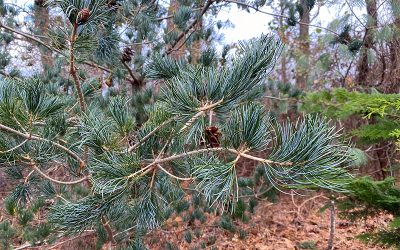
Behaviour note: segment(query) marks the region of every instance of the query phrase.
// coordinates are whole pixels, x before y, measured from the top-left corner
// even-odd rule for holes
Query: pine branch
[[[73,185],[81,183],[89,178],[86,176],[78,180],[66,182],[57,180],[52,178],[43,172],[37,165],[29,156],[25,157],[24,156],[22,157],[25,161],[26,160],[30,162],[28,164],[32,167],[34,171],[38,172],[41,176],[50,181],[57,184],[66,185]],[[29,174],[26,178],[27,179],[29,178]],[[30,174],[31,174],[34,172],[32,171]]]
[[[159,164],[157,164],[158,169],[159,168],[165,173],[171,177],[178,180],[185,181],[189,181],[194,179],[192,178],[184,178],[176,176],[169,172]]]
[[[137,78],[139,77],[136,77],[134,73],[127,63],[125,61],[121,60],[123,65],[127,69],[129,74],[133,80],[130,81],[132,84],[138,87],[140,87],[141,83],[141,81]]]
[[[187,33],[189,33],[192,28],[200,21],[202,17],[207,11],[209,9],[213,2],[213,0],[208,0],[206,4],[201,11],[198,17],[182,32],[181,32],[175,40],[171,47],[166,51],[167,56],[168,55],[173,51],[175,46],[182,40]]]
[[[179,51],[186,43],[190,38],[196,31],[196,28],[194,28],[186,38],[177,48],[171,49],[171,51],[169,51],[169,54],[174,51]]]
[[[4,25],[1,21],[0,23],[0,28],[2,28],[9,32],[17,34],[36,42],[50,50],[55,52],[65,57],[67,57],[67,55],[61,51],[49,45],[37,38],[31,35],[26,33],[12,28],[6,25]],[[91,67],[103,70],[110,73],[112,72],[112,70],[90,61],[85,61],[82,63]]]
[[[84,161],[75,153],[69,149],[62,145],[53,141],[40,137],[36,135],[29,134],[23,133],[7,126],[0,124],[0,130],[6,131],[14,134],[24,138],[28,140],[34,140],[41,141],[49,143],[58,148],[62,150],[78,161],[80,163],[80,167],[82,168],[86,165]]]
[[[159,130],[166,125],[171,122],[176,118],[174,117],[165,121],[158,126],[145,136],[138,142],[134,145],[129,148],[128,147],[128,152],[131,152],[136,149],[142,144],[146,141]]]
[[[158,164],[168,162],[193,155],[204,153],[215,152],[227,151],[237,155],[237,157],[240,156],[257,161],[262,163],[281,166],[290,166],[294,164],[290,162],[278,162],[270,160],[252,156],[248,154],[240,152],[234,149],[224,148],[218,147],[220,148],[212,148],[200,149],[187,152],[181,154],[173,155],[168,157],[162,158],[158,158],[151,160],[147,160],[152,162],[143,168],[136,172],[126,177],[127,179],[131,179],[139,174],[142,176],[146,174],[151,170],[153,166]]]
[[[8,78],[17,79],[15,80],[22,81],[22,79],[18,77],[9,75],[9,74],[2,70],[0,70],[0,74]],[[0,24],[1,26],[1,22]]]
[[[101,219],[103,227],[104,227],[107,233],[108,237],[108,241],[114,244],[116,243],[116,241],[113,235],[112,229],[111,228],[109,224],[109,220],[108,222],[104,216]]]
[[[349,0],[345,0],[345,2],[348,6],[350,10],[353,15],[358,21],[365,29],[368,29],[364,23],[362,22],[358,16],[354,11],[352,7],[348,1]]]
[[[184,131],[186,129],[192,125],[200,116],[204,115],[207,111],[211,110],[222,103],[224,100],[222,99],[214,103],[208,104],[197,109],[199,112],[197,113],[187,122],[185,124],[181,129],[180,132]]]
[[[5,151],[0,151],[0,154],[3,154],[11,152],[21,147],[27,142],[30,140],[27,139],[25,140],[19,144],[12,148]]]
[[[78,25],[76,22],[73,27],[72,32],[70,39],[70,59],[69,73],[72,75],[77,92],[79,100],[80,106],[82,112],[86,112],[86,105],[83,94],[81,88],[81,84],[75,68],[74,45],[76,41],[77,37],[77,33]]]
[[[24,183],[26,183],[30,180],[29,179],[36,170],[35,169],[31,171],[30,171],[26,177],[25,178]]]
[[[235,152],[239,155],[245,158],[257,161],[262,163],[269,164],[284,166],[291,166],[294,164],[291,162],[278,162],[270,160],[257,157],[244,153],[237,152],[236,150],[228,150],[231,152]]]

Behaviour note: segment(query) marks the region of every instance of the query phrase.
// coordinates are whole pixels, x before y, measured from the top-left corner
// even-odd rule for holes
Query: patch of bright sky
[[[233,27],[226,27],[222,28],[222,32],[224,35],[224,43],[233,43],[239,40],[246,40],[255,37],[259,36],[263,33],[265,34],[269,32],[268,23],[273,19],[271,16],[257,12],[252,10],[249,12],[240,9],[236,6],[232,6],[231,8],[227,9],[222,9],[216,18],[223,21],[228,20],[233,24]]]
[[[274,18],[271,16],[254,10],[250,10],[250,12],[240,9],[235,5],[230,8],[221,10],[217,17],[217,19],[224,21],[229,19],[233,25],[233,27],[224,27],[222,32],[225,38],[223,42],[228,44],[236,42],[242,40],[247,40],[270,32],[268,24]],[[319,10],[319,17],[315,20],[313,20],[313,24],[317,24],[326,27],[334,18],[337,13],[333,10],[326,7],[321,7]],[[264,7],[260,9],[269,12],[273,12],[270,7]]]

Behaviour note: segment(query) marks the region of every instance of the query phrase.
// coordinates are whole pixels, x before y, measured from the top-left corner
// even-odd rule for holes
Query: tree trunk
[[[193,41],[192,45],[190,48],[190,53],[192,58],[192,62],[195,64],[197,63],[199,59],[201,54],[201,49],[202,41],[200,38],[194,41]],[[196,26],[196,30],[201,30],[203,27],[202,18],[201,18]]]
[[[48,30],[50,25],[49,10],[49,9],[43,6],[43,5],[45,1],[35,0],[34,3],[33,14],[34,24],[36,32],[40,35],[44,35]],[[39,46],[40,53],[41,57],[41,60],[43,68],[48,67],[52,67],[54,64],[51,50],[48,49],[43,46]]]
[[[390,78],[389,80],[391,84],[388,86],[387,93],[398,93],[400,90],[400,33],[400,0],[392,0],[391,4],[392,10],[392,14],[394,18],[393,29],[395,29],[395,37],[389,42],[390,54],[390,69],[389,74]]]
[[[298,40],[299,49],[300,53],[300,58],[308,64],[308,60],[310,51],[309,32],[310,14],[310,10],[308,6],[308,0],[300,0],[300,5],[303,10],[300,20],[300,30]],[[308,69],[307,65],[296,65],[296,81],[297,87],[304,90],[306,86],[308,78]]]
[[[364,42],[360,52],[360,58],[358,64],[357,70],[358,74],[357,79],[358,84],[365,86],[369,85],[367,81],[368,79],[369,66],[368,59],[368,53],[369,49],[373,47],[374,42],[373,38],[374,34],[373,35],[374,28],[377,24],[377,5],[376,0],[365,0],[366,4],[367,13],[370,21],[366,25]]]
[[[288,41],[287,37],[285,33],[286,28],[285,28],[283,16],[286,8],[285,9],[284,4],[281,4],[281,15],[282,15],[279,19],[279,32],[281,40],[285,43],[288,43]],[[282,83],[286,84],[288,83],[287,70],[287,61],[286,54],[284,53],[282,53],[281,58],[281,79]]]
[[[186,54],[185,53],[186,49],[184,44],[185,40],[186,39],[181,39],[181,40],[175,47],[170,54],[171,57],[177,59],[178,59]],[[179,0],[170,0],[170,4],[168,10],[168,16],[174,15],[177,10],[179,9],[180,5]],[[173,18],[169,18],[167,21],[167,28],[168,32],[180,32],[174,23]]]

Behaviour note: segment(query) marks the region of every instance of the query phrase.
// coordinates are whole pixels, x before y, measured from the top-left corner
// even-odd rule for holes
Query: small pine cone
[[[139,140],[138,135],[137,133],[131,133],[128,137],[128,143],[129,147],[131,147],[137,144],[138,142],[139,144]]]
[[[84,8],[78,12],[77,23],[78,24],[80,25],[83,24],[88,21],[90,14],[90,10],[88,8]]]
[[[134,53],[132,49],[128,47],[127,47],[123,50],[122,57],[122,61],[125,62],[130,62],[132,59],[132,57]]]
[[[220,133],[218,128],[214,126],[210,126],[205,128],[205,138],[207,142],[207,147],[210,148],[215,148],[220,146],[220,138],[222,134]]]

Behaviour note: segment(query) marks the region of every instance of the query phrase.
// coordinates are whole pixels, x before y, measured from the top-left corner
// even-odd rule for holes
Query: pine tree
[[[245,219],[247,204],[239,198],[240,188],[254,185],[248,180],[238,180],[237,163],[239,159],[246,158],[259,162],[260,166],[255,174],[255,183],[261,176],[277,189],[325,188],[342,192],[350,177],[346,169],[354,159],[348,145],[328,120],[318,116],[307,115],[294,123],[286,122],[281,124],[267,112],[262,102],[266,77],[273,69],[283,46],[277,37],[265,36],[241,43],[232,62],[222,65],[215,51],[209,48],[201,54],[198,65],[189,63],[187,57],[176,60],[167,54],[183,39],[199,19],[190,17],[189,25],[165,47],[150,47],[151,52],[146,56],[130,47],[121,53],[116,43],[127,36],[131,42],[145,42],[144,38],[152,37],[157,39],[158,21],[152,18],[160,13],[154,2],[113,1],[53,0],[49,4],[63,11],[68,24],[54,27],[50,32],[54,51],[60,55],[60,64],[67,68],[68,82],[63,81],[62,72],[45,76],[48,72],[34,77],[21,79],[0,78],[0,163],[19,184],[7,199],[7,208],[11,217],[17,217],[22,229],[17,232],[34,244],[48,244],[47,238],[58,238],[58,232],[68,235],[81,233],[87,230],[96,230],[99,245],[110,243],[142,249],[142,237],[148,231],[159,227],[177,208],[187,194],[181,183],[190,182],[205,204],[220,213],[230,212],[237,218]],[[107,81],[117,80],[137,85],[133,96],[116,90],[105,97],[98,89],[99,82],[91,80],[86,73],[81,71],[82,64],[99,68],[103,73],[108,72]],[[47,223],[32,229],[35,210],[48,208]],[[136,25],[121,38],[117,30],[122,27],[121,9]],[[158,82],[161,87],[159,95],[141,90],[147,82]],[[1,223],[2,244],[15,234],[7,223]],[[209,0],[199,12],[202,16],[214,2]],[[253,154],[261,151],[268,152],[268,157],[258,157]],[[201,213],[196,212],[193,217],[201,221]],[[268,190],[260,189],[260,195],[266,195]],[[247,206],[255,208],[254,200]],[[28,237],[22,232],[34,232]],[[229,223],[221,220],[229,229]],[[35,205],[40,198],[40,205]]]

